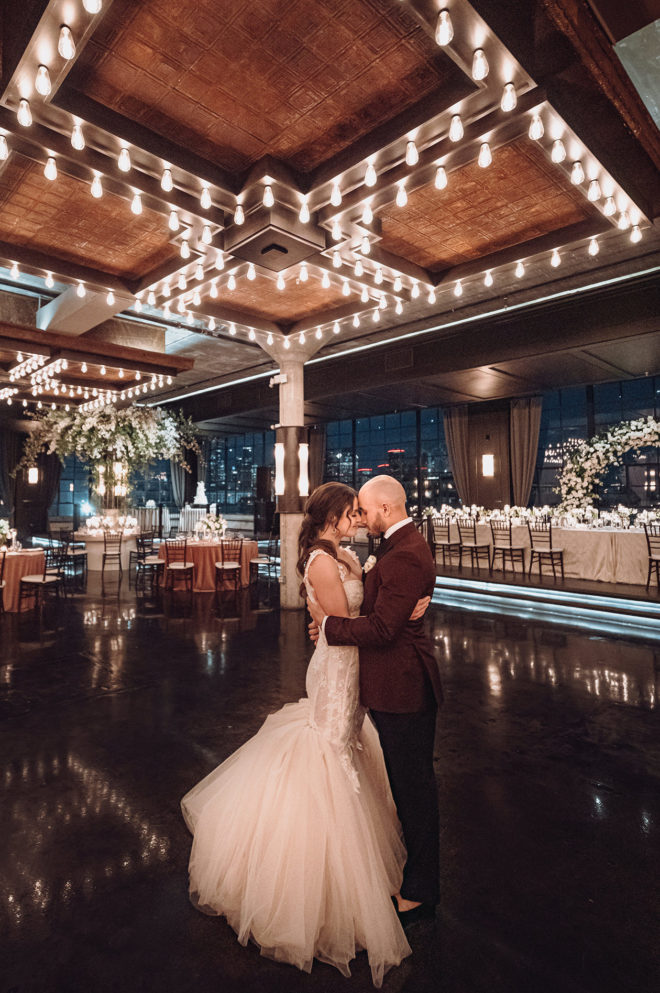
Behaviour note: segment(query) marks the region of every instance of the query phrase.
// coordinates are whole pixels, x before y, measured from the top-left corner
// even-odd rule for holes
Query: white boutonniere
[[[363,567],[363,571],[366,575],[375,565],[377,560],[375,555],[370,555],[366,560]]]

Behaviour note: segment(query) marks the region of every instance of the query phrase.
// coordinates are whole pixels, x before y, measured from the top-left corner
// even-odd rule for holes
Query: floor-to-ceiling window
[[[218,510],[227,513],[253,513],[257,490],[257,470],[259,466],[274,467],[274,431],[264,431],[221,438],[210,438],[207,445],[208,454],[206,472],[206,492],[210,503],[216,503]]]

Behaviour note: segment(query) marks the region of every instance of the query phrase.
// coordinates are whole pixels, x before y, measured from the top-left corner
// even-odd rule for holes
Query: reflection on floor
[[[179,799],[188,788],[256,731],[267,713],[302,695],[310,650],[303,613],[278,611],[275,584],[221,597],[178,595],[161,600],[114,582],[102,590],[91,577],[87,592],[74,595],[57,611],[0,617],[0,803],[4,838],[0,854],[0,991],[57,993],[81,990],[252,993],[371,990],[369,965],[358,955],[350,981],[317,962],[310,977],[260,957],[256,948],[241,948],[225,922],[198,914],[186,900],[186,867],[190,841],[179,812]],[[660,802],[660,648],[640,638],[601,636],[519,618],[449,610],[435,605],[427,616],[448,696],[438,725],[437,774],[441,816],[442,895],[438,922],[410,933],[414,956],[386,977],[384,990],[420,993],[596,993],[657,991],[660,960],[657,941]]]

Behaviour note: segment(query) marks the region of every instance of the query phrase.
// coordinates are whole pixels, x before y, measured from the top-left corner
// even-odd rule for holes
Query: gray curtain
[[[180,510],[186,502],[186,478],[187,474],[184,468],[179,464],[170,459],[170,474],[173,498],[176,505]]]
[[[310,429],[309,434],[309,465],[310,493],[314,491],[323,482],[325,470],[326,446],[326,430],[325,425],[319,425]]]
[[[512,495],[514,504],[518,506],[526,506],[529,500],[536,463],[542,407],[542,397],[531,397],[533,398],[513,399],[510,403],[510,459],[512,483]]]
[[[39,482],[32,497],[44,504],[47,513],[57,493],[62,469],[62,463],[57,455],[43,453],[38,456]]]
[[[458,495],[464,506],[470,506],[473,502],[470,486],[469,443],[469,417],[467,404],[444,410],[444,427],[450,465]]]
[[[15,482],[12,473],[21,457],[23,440],[25,436],[7,428],[3,428],[0,432],[0,516],[9,516],[14,513],[15,491]]]

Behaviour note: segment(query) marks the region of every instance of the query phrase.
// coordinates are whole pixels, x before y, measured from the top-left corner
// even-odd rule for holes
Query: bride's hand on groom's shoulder
[[[409,620],[417,620],[423,617],[432,599],[429,595],[418,600],[410,616]]]

